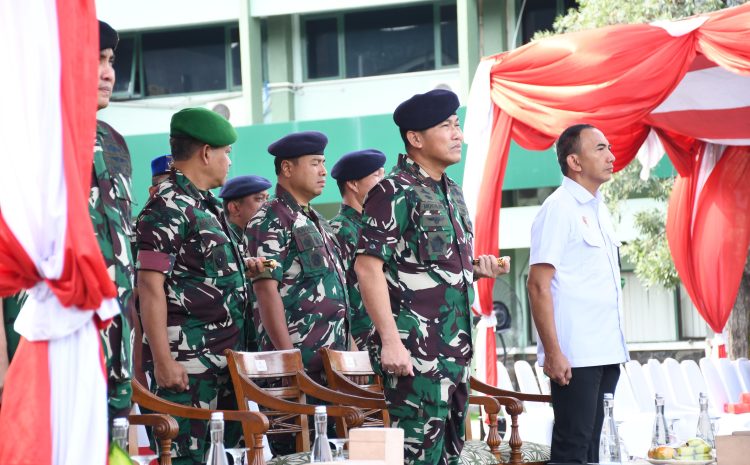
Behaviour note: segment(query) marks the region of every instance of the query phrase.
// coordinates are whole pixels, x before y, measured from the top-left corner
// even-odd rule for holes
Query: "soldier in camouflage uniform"
[[[260,176],[252,175],[242,175],[228,180],[220,191],[219,196],[223,201],[223,211],[234,240],[240,244],[240,251],[247,264],[247,271],[246,276],[250,279],[263,270],[261,259],[250,256],[247,249],[248,245],[245,235],[245,231],[249,221],[268,199],[268,190],[272,185],[270,181]],[[246,314],[245,333],[243,337],[243,350],[258,351],[258,336],[256,328],[252,321],[252,305],[255,300],[252,288],[248,286],[248,297]]]
[[[240,348],[247,298],[244,263],[222,214],[220,203],[209,190],[221,186],[225,181],[230,163],[229,154],[237,136],[233,127],[220,115],[202,108],[188,108],[173,115],[170,127],[170,144],[174,164],[168,179],[160,183],[154,196],[150,198],[137,220],[138,282],[141,315],[146,343],[143,349],[144,368],[151,379],[151,391],[164,399],[193,407],[237,409],[223,350]],[[178,419],[180,433],[173,443],[174,464],[203,463],[208,443],[207,422]],[[224,440],[231,446],[239,439],[238,424],[229,422]]]
[[[18,316],[27,296],[26,292],[23,291],[18,294],[0,299],[0,331],[0,401],[1,403],[5,377],[11,360],[20,341],[20,335],[14,329],[14,323]]]
[[[472,265],[472,226],[460,187],[445,175],[445,168],[460,161],[462,134],[455,112],[459,105],[457,96],[450,91],[434,90],[424,94],[419,94],[404,102],[394,111],[394,120],[400,129],[408,154],[399,156],[398,164],[388,176],[370,191],[364,206],[364,227],[357,252],[358,256],[355,265],[365,306],[377,330],[370,340],[371,357],[376,368],[384,377],[384,392],[393,426],[405,429],[405,461],[409,464],[458,464],[464,437],[464,423],[469,395],[468,372],[472,354],[470,309],[473,298],[473,281],[480,277],[495,277],[508,271],[507,266],[500,268],[496,257],[481,256],[478,265]]]
[[[329,222],[335,233],[346,272],[347,287],[349,299],[349,311],[350,333],[358,350],[367,350],[367,342],[374,328],[362,302],[354,266],[355,255],[362,228],[362,211],[365,198],[370,189],[383,178],[386,156],[378,150],[369,149],[349,153],[341,157],[331,170],[331,175],[337,182],[342,198],[342,204],[338,214]]]
[[[113,418],[128,416],[131,404],[131,358],[132,336],[129,320],[132,316],[134,303],[133,288],[134,269],[130,245],[132,233],[131,192],[131,163],[129,151],[123,137],[106,123],[97,120],[97,124],[89,204],[89,210],[95,234],[110,276],[117,288],[121,314],[114,317],[111,324],[101,332],[108,376],[108,395],[110,423]],[[99,110],[108,106],[115,79],[113,64],[118,38],[116,31],[100,20],[100,49],[98,103]]]
[[[268,150],[274,156],[277,176],[276,196],[265,205],[250,221],[246,232],[250,253],[260,258],[276,260],[280,266],[266,271],[252,280],[257,301],[253,313],[259,332],[261,350],[287,349],[296,348],[301,350],[304,365],[311,376],[320,379],[322,360],[318,353],[318,348],[325,347],[343,350],[349,346],[346,325],[347,296],[344,273],[333,232],[327,221],[309,205],[310,201],[321,193],[325,183],[324,150],[328,139],[321,133],[313,131],[291,134],[270,145]]]

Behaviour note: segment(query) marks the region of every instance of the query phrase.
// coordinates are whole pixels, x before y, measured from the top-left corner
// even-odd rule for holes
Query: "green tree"
[[[635,218],[635,226],[641,236],[622,248],[623,256],[635,265],[635,273],[646,286],[657,285],[673,288],[680,283],[666,239],[666,204],[674,182],[674,177],[659,179],[652,177],[646,181],[640,180],[638,163],[632,163],[613,177],[612,181],[601,188],[616,216],[621,202],[627,198],[648,197],[656,199],[661,207],[638,213]],[[618,24],[644,23],[659,20],[673,20],[742,4],[749,0],[578,0],[578,8],[569,10],[566,14],[556,18],[552,31],[540,31],[533,39],[564,33]],[[748,336],[750,332],[750,258],[747,263],[738,295],[728,324],[730,336],[728,343],[730,355],[734,357],[748,356]]]

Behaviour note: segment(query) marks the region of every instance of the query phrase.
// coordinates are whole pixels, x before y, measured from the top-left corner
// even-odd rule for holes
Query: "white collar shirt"
[[[530,265],[550,263],[556,270],[551,283],[555,325],[561,350],[573,368],[623,363],[629,359],[623,328],[622,293],[620,277],[618,248],[620,244],[615,237],[611,218],[599,192],[595,196],[570,178],[564,177],[562,185],[544,202],[533,223],[531,232]],[[544,365],[544,347],[540,341],[537,348],[539,365]]]

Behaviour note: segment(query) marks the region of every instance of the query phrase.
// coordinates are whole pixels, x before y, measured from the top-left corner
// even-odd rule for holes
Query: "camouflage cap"
[[[205,143],[214,147],[220,147],[233,144],[237,139],[237,133],[231,124],[222,116],[217,113],[205,108],[197,107],[180,110],[172,116],[170,126],[170,137],[188,136]]]

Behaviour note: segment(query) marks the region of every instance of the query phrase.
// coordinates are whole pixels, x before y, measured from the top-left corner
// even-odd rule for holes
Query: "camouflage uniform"
[[[245,314],[244,333],[241,337],[241,350],[253,351],[257,351],[259,342],[257,331],[252,319],[252,310],[255,300],[252,286],[247,286],[247,304]],[[248,242],[245,236],[245,230],[232,223],[227,221],[228,227],[233,239],[238,245],[243,260],[250,258],[248,251]]]
[[[221,205],[211,192],[198,190],[179,170],[173,169],[168,179],[161,183],[157,192],[148,202],[139,216],[137,226],[138,269],[164,272],[167,307],[167,333],[172,357],[186,368],[189,380],[189,389],[180,393],[155,385],[154,362],[147,340],[143,347],[143,365],[152,381],[151,390],[158,396],[171,401],[200,408],[236,408],[236,401],[229,377],[224,349],[240,349],[247,299],[244,263],[221,212]],[[173,455],[181,457],[173,463],[203,463],[208,438],[207,421],[179,419],[180,433],[173,443]],[[239,438],[238,423],[228,422],[225,436],[228,446],[234,445]]]
[[[349,301],[349,309],[348,320],[350,324],[350,332],[358,349],[367,351],[367,342],[374,329],[373,324],[363,305],[356,274],[354,270],[354,262],[357,246],[363,228],[362,214],[350,206],[342,204],[338,214],[329,222],[335,232],[346,274],[346,278]]]
[[[415,376],[394,376],[384,373],[385,395],[393,426],[405,429],[405,461],[410,464],[457,464],[463,444],[465,418],[468,399],[468,370],[472,353],[470,305],[473,299],[472,228],[460,187],[444,175],[441,181],[433,181],[423,169],[408,157],[401,155],[395,169],[369,192],[364,209],[364,226],[357,253],[371,255],[382,259],[390,297],[391,308],[402,342],[411,355]],[[375,369],[381,371],[379,362],[380,336],[375,332],[371,338],[369,348]]]
[[[246,233],[250,253],[265,259],[276,259],[280,265],[273,270],[267,270],[252,280],[273,279],[279,283],[278,287],[284,306],[289,333],[294,347],[300,349],[307,372],[316,378],[322,370],[322,360],[318,353],[318,348],[327,347],[342,350],[347,349],[346,313],[347,299],[344,273],[338,252],[333,231],[327,221],[312,208],[300,206],[291,194],[278,184],[275,197],[264,205],[249,223]],[[257,302],[252,310],[260,340],[260,349],[265,350],[275,350],[274,346],[261,324]]]
[[[134,270],[130,244],[132,235],[131,188],[131,163],[129,151],[122,136],[105,123],[98,120],[89,201],[89,211],[98,243],[105,261],[110,278],[116,284],[121,312],[101,334],[107,367],[109,414],[110,418],[127,415],[131,404],[131,360],[132,334],[129,322],[134,307],[133,284]]]

